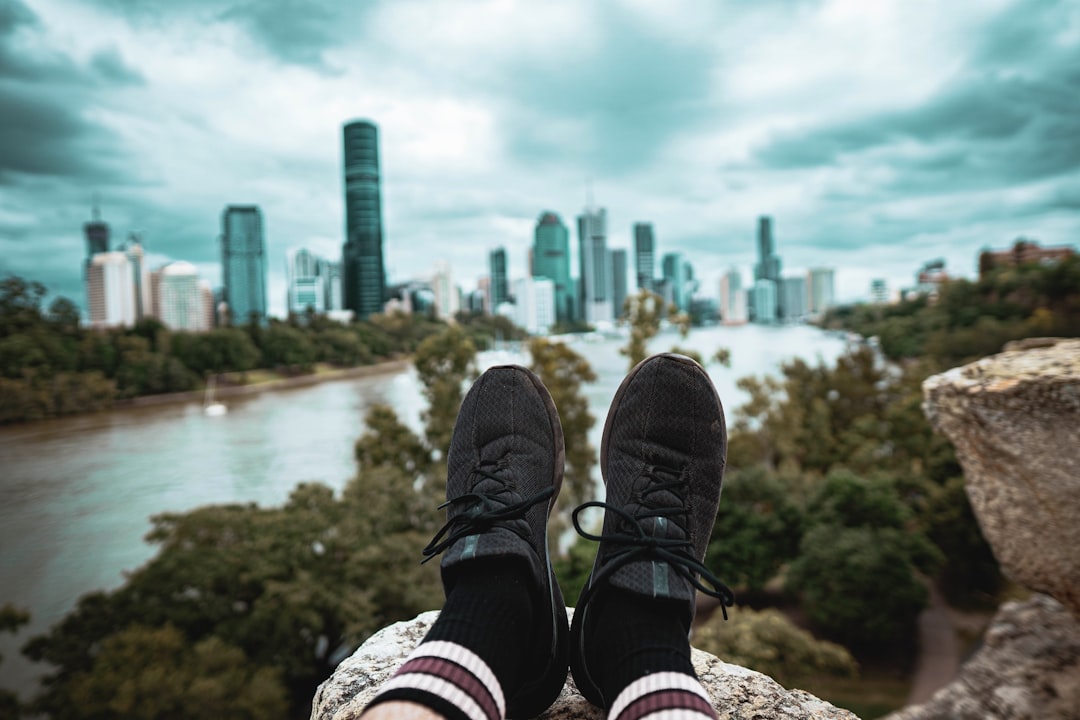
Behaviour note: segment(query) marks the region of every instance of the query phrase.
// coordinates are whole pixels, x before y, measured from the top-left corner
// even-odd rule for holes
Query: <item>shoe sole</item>
[[[543,544],[545,565],[548,569],[553,630],[551,661],[539,673],[535,682],[524,687],[512,698],[507,700],[507,718],[533,718],[545,711],[559,695],[565,685],[568,666],[568,624],[565,603],[555,575],[548,547],[548,529],[546,523]],[[494,368],[506,368],[523,372],[533,385],[544,402],[551,425],[555,448],[553,485],[555,490],[549,503],[548,512],[549,519],[562,486],[565,460],[565,448],[561,422],[551,394],[538,376],[527,368],[516,365],[501,365]]]
[[[671,360],[690,367],[707,375],[702,367],[694,360],[686,356],[673,353],[663,353],[650,356],[637,364],[626,376],[615,393],[606,419],[601,442],[600,459],[601,474],[606,488],[608,480],[608,449],[614,417],[623,397],[636,376],[646,365],[661,358]],[[578,689],[589,702],[600,707],[606,707],[601,690],[585,667],[583,639],[583,629],[586,619],[586,613],[579,608],[575,612],[570,637],[577,638],[578,646],[575,652],[571,653],[570,662],[571,671]],[[720,399],[713,383],[709,380],[708,383],[719,405]],[[596,571],[595,561],[589,580]]]

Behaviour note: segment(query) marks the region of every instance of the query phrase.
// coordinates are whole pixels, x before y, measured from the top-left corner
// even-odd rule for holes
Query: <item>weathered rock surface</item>
[[[721,720],[772,720],[776,719],[821,720],[859,720],[856,716],[802,691],[787,690],[765,675],[724,662],[714,656],[695,649],[693,655],[695,667],[711,698]],[[400,665],[404,658],[422,639],[438,615],[434,611],[421,614],[411,621],[400,622],[385,628],[371,637],[352,656],[341,663],[331,678],[320,686],[313,701],[312,720],[348,720],[357,717],[382,684]],[[567,684],[551,708],[540,717],[549,720],[604,720],[603,711],[587,702],[577,690],[569,676]]]
[[[1059,603],[1046,595],[1037,595],[1028,601],[1008,603],[1002,606],[986,634],[981,648],[963,665],[956,680],[935,694],[928,703],[908,708],[888,716],[885,720],[1074,720],[1080,716],[1080,623]]]
[[[929,378],[924,382],[925,410],[932,424],[952,441],[964,470],[967,492],[983,531],[1006,574],[1030,589],[1051,594],[1080,619],[1080,366],[1080,340],[1058,340],[1042,338],[1007,346],[1005,352]]]

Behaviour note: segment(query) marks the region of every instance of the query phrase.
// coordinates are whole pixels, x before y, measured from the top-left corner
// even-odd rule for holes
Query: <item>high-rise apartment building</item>
[[[515,301],[511,318],[514,324],[532,334],[547,334],[556,320],[555,297],[555,284],[550,278],[542,277],[521,278],[514,283],[514,293]]]
[[[380,171],[377,127],[369,121],[359,120],[344,125],[344,169],[346,224],[346,241],[343,248],[343,302],[345,309],[353,311],[358,319],[365,319],[371,314],[381,312],[385,298],[385,278],[383,254],[383,231],[381,218]]]
[[[808,310],[811,315],[819,315],[823,313],[834,304],[834,270],[830,268],[813,268],[808,271],[808,298],[809,306]]]
[[[753,312],[753,319],[755,323],[770,324],[777,322],[777,283],[770,279],[762,278],[755,282],[750,291],[750,302]]]
[[[681,253],[668,253],[663,256],[662,263],[662,277],[665,285],[670,291],[670,300],[680,312],[688,311],[690,303],[690,279],[688,266]]]
[[[772,218],[762,215],[759,219],[758,234],[758,262],[755,266],[754,276],[755,280],[766,279],[779,282],[781,275],[781,261],[775,250],[772,223]]]
[[[327,310],[324,284],[325,280],[319,273],[321,263],[319,258],[306,249],[290,251],[287,263],[287,307],[289,313],[301,315],[310,310],[316,313],[325,313]]]
[[[450,264],[444,261],[438,263],[431,282],[431,289],[434,295],[435,310],[438,317],[443,320],[452,321],[461,308],[460,296],[457,286],[454,284]]]
[[[781,296],[779,300],[780,317],[784,320],[790,322],[796,322],[804,319],[807,313],[808,297],[806,278],[804,276],[784,277],[777,286]]]
[[[90,323],[92,327],[100,328],[133,326],[137,320],[135,299],[136,295],[131,263],[123,251],[95,253],[86,263],[86,288]]]
[[[727,325],[737,325],[746,323],[748,318],[747,299],[747,294],[742,285],[742,276],[738,268],[732,267],[720,278],[720,312],[722,322]]]
[[[635,223],[633,228],[634,240],[636,283],[637,289],[653,290],[655,267],[655,240],[652,223]]]
[[[606,209],[587,207],[582,215],[578,217],[581,319],[589,323],[610,322],[614,319],[610,283],[610,264],[606,244]]]
[[[261,212],[257,206],[249,205],[227,206],[223,214],[222,251],[222,268],[224,284],[224,297],[232,325],[242,325],[252,322],[263,322],[266,316],[267,304],[266,271],[266,260]]]
[[[489,252],[490,294],[490,306],[493,314],[499,312],[499,306],[510,300],[507,260],[507,254],[505,248],[499,247]]]
[[[621,317],[624,311],[624,306],[627,295],[627,251],[623,249],[614,249],[610,252],[611,264],[611,288],[613,311],[616,318]]]
[[[553,282],[555,295],[555,311],[558,322],[564,323],[572,321],[573,300],[572,295],[573,289],[570,273],[569,231],[555,212],[545,211],[540,216],[536,224],[532,254],[532,276],[538,278],[548,278]]]
[[[135,311],[136,320],[140,320],[150,314],[150,307],[148,273],[145,264],[144,252],[138,235],[134,232],[129,235],[128,241],[121,248],[128,259],[132,273]]]
[[[772,322],[780,315],[780,309],[781,261],[775,250],[772,221],[771,217],[761,216],[758,222],[758,260],[754,268],[754,281],[766,280],[771,281],[774,292],[771,297],[774,304],[771,308],[762,307],[757,304],[759,300],[766,300],[769,296],[761,292],[752,291],[750,304],[753,310],[755,322]]]
[[[155,304],[160,321],[172,330],[199,331],[210,329],[213,315],[213,296],[208,284],[199,280],[195,266],[185,261],[177,261],[169,264],[153,274],[152,282],[157,298]]]
[[[870,295],[872,303],[881,304],[888,303],[889,297],[887,281],[883,278],[871,279]]]

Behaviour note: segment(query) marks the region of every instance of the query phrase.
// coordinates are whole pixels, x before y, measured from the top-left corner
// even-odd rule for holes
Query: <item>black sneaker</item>
[[[464,399],[455,426],[448,455],[447,522],[423,552],[427,559],[445,551],[441,564],[442,579],[447,596],[454,585],[458,569],[476,559],[521,559],[535,585],[538,618],[536,638],[522,674],[527,679],[523,687],[507,699],[507,717],[519,718],[535,717],[549,707],[564,686],[567,673],[567,616],[562,594],[553,573],[547,542],[548,518],[562,484],[565,454],[561,424],[552,398],[538,376],[522,366],[497,366],[486,371],[474,384]]]
[[[735,602],[731,591],[701,564],[716,517],[726,458],[726,427],[721,403],[712,382],[696,361],[680,355],[666,354],[651,357],[638,364],[623,381],[614,397],[605,425],[601,448],[601,468],[607,491],[606,502],[589,502],[573,510],[574,525],[581,536],[600,542],[595,562],[573,617],[570,665],[577,687],[590,702],[607,708],[599,686],[587,668],[585,650],[593,623],[589,614],[602,607],[606,588],[615,588],[649,598],[661,598],[684,613],[685,626],[689,629],[695,610],[695,589],[720,599],[724,610]],[[578,514],[589,507],[605,508],[602,535],[596,536],[581,529]]]

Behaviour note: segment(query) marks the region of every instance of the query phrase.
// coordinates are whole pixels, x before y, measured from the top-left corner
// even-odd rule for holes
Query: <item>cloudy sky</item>
[[[1080,240],[1080,3],[1048,0],[941,0],[558,1],[106,0],[0,0],[0,275],[19,273],[83,303],[80,266],[86,252],[81,230],[96,193],[116,244],[137,229],[154,265],[185,258],[218,284],[221,211],[229,203],[258,203],[263,211],[269,255],[271,310],[284,310],[285,252],[302,246],[338,258],[344,231],[340,126],[350,118],[369,118],[380,126],[386,263],[391,282],[430,274],[437,260],[451,263],[457,283],[472,290],[493,246],[508,247],[512,276],[523,274],[535,220],[544,208],[557,211],[571,228],[590,192],[609,212],[609,246],[630,247],[633,222],[654,222],[660,252],[681,251],[693,262],[704,292],[715,294],[719,273],[734,263],[750,277],[757,215],[771,214],[785,271],[835,266],[840,299],[865,297],[871,277],[886,277],[894,288],[909,283],[922,261],[942,256],[953,274],[971,276],[980,247],[1004,247],[1019,235],[1074,247]]]

